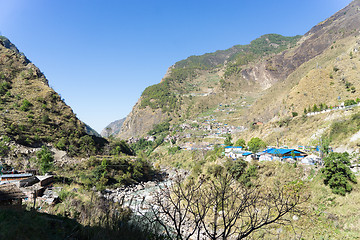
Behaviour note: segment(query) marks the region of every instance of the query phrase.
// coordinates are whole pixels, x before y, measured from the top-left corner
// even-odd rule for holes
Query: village
[[[176,142],[180,149],[184,151],[194,151],[199,150],[206,151],[213,150],[216,146],[224,148],[223,155],[234,160],[242,159],[248,162],[255,160],[260,162],[275,161],[294,164],[309,165],[317,167],[323,166],[321,146],[298,146],[290,148],[286,146],[277,147],[269,146],[262,150],[254,153],[243,147],[239,146],[227,146],[218,142],[223,142],[226,136],[240,133],[248,129],[244,126],[234,126],[217,120],[215,116],[212,114],[207,116],[199,117],[195,120],[190,120],[172,127],[171,132],[175,133],[164,138],[164,142],[172,143]],[[49,174],[43,175],[39,175],[37,170],[31,170],[19,171],[7,168],[6,165],[1,165],[0,198],[0,205],[4,206],[8,205],[21,206],[23,201],[29,206],[40,206],[45,203],[51,205],[59,201],[58,193],[59,189],[53,188],[54,176]],[[306,116],[311,116],[337,110],[348,110],[354,107],[358,107],[360,103],[355,105],[345,106],[343,105],[317,112],[308,112]],[[227,105],[219,104],[218,108],[213,112],[226,111]],[[143,138],[154,143],[156,136],[149,135]],[[359,172],[359,165],[352,165],[350,169],[354,172]],[[141,138],[130,138],[129,143],[137,142]],[[253,122],[252,125],[262,125],[262,122]],[[213,138],[213,142],[208,140]]]
[[[58,195],[59,189],[55,189],[53,186],[54,180],[54,176],[49,174],[42,175],[38,175],[38,171],[34,170],[18,171],[14,169],[7,169],[7,166],[0,165],[1,170],[0,183],[0,206],[4,206],[21,207],[24,200],[27,205],[31,205],[34,209],[36,205],[40,206],[45,203],[49,205],[57,203],[59,199]]]
[[[225,146],[224,156],[234,159],[232,160],[243,159],[249,162],[255,159],[261,162],[266,161],[275,161],[293,163],[297,162],[306,165],[310,165],[323,166],[323,161],[319,155],[321,155],[321,151],[319,146],[315,147],[311,146],[311,147],[298,146],[298,149],[293,148],[289,148],[286,146],[278,148],[272,147],[268,147],[264,150],[253,154],[253,153],[244,149],[240,146]]]

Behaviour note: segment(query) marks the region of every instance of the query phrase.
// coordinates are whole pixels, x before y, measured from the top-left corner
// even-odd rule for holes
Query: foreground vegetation
[[[19,224],[3,229],[2,236],[10,236],[11,232],[19,232],[24,223],[29,224],[27,228],[36,230],[39,224],[51,228],[51,231],[32,231],[27,239],[36,239],[40,236],[47,236],[41,239],[62,239],[66,236],[71,236],[75,239],[114,239],[122,237],[128,239],[185,239],[191,233],[187,227],[191,222],[196,237],[197,231],[207,234],[208,238],[213,239],[234,236],[249,236],[253,238],[282,239],[294,238],[337,239],[355,239],[360,237],[358,232],[360,188],[357,184],[351,183],[352,191],[342,196],[333,191],[331,187],[323,184],[328,174],[315,167],[275,162],[260,163],[255,161],[250,163],[241,160],[233,161],[222,156],[221,151],[217,149],[206,153],[180,151],[172,155],[166,151],[152,153],[150,157],[164,163],[176,165],[175,159],[179,157],[188,158],[181,166],[191,170],[185,179],[164,188],[154,199],[157,205],[162,206],[163,215],[172,208],[165,199],[171,198],[173,203],[180,204],[182,210],[189,209],[188,214],[176,225],[172,222],[180,219],[163,218],[155,214],[155,218],[146,216],[135,218],[132,212],[119,203],[115,203],[100,196],[93,186],[99,189],[100,180],[81,182],[82,174],[91,176],[97,168],[104,167],[103,161],[91,160],[84,163],[94,165],[87,169],[79,166],[74,169],[62,169],[67,172],[74,172],[65,179],[59,178],[55,187],[59,189],[60,202],[55,205],[40,204],[36,207],[41,213],[14,210],[0,210],[0,216],[6,216],[12,211],[13,219],[6,218],[5,222],[19,221]],[[277,206],[284,210],[274,222],[266,221],[266,211],[261,211],[255,216],[247,213],[256,213],[255,209],[262,209],[266,206],[270,207],[270,221],[277,210],[271,208]],[[249,226],[248,218],[257,217],[258,221]],[[121,185],[103,185],[110,188]],[[34,221],[28,221],[26,216],[32,217]],[[107,171],[119,171],[115,168]],[[215,204],[218,211],[213,211]],[[226,212],[225,219],[221,214]],[[49,227],[57,223],[55,228]],[[356,176],[353,180],[360,180]],[[225,196],[219,193],[224,191]]]

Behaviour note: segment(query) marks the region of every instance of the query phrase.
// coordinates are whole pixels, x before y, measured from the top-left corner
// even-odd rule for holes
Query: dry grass
[[[306,188],[303,194],[310,196],[309,200],[302,206],[307,214],[303,216],[298,216],[299,220],[293,221],[293,227],[286,227],[278,226],[282,230],[279,236],[280,239],[289,239],[295,236],[295,232],[297,237],[302,236],[303,239],[358,239],[360,236],[358,229],[360,228],[360,188],[359,184],[353,185],[353,191],[345,196],[336,195],[332,193],[330,188],[324,185],[321,175],[317,168],[306,166],[299,166],[296,168],[291,164],[274,163],[268,162],[269,163],[259,164],[259,176],[258,181],[267,186],[271,187],[276,182],[284,183],[300,179],[304,180]],[[277,239],[278,236],[265,235],[267,239]],[[358,182],[360,179],[358,175]]]

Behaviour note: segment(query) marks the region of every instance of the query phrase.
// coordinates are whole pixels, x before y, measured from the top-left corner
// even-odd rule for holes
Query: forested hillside
[[[95,153],[101,149],[107,140],[88,135],[86,131],[85,124],[79,120],[73,112],[71,108],[64,103],[59,94],[49,87],[48,81],[43,73],[29,60],[5,37],[1,35],[0,40],[0,108],[1,112],[0,117],[1,132],[0,135],[4,138],[5,136],[19,144],[31,147],[38,147],[45,143],[50,143],[56,146],[60,150],[65,150],[71,155],[87,154],[89,151]]]

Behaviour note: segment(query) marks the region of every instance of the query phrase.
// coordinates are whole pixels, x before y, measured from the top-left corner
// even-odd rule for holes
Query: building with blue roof
[[[244,151],[243,147],[239,146],[228,146],[224,148],[225,150],[225,156],[230,157],[234,159],[245,157],[250,155],[253,153],[246,151]]]
[[[276,160],[285,161],[289,159],[295,160],[306,157],[308,155],[304,152],[300,151],[296,149],[275,148],[269,148],[262,152],[256,154],[260,162],[261,161],[271,161]]]

